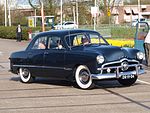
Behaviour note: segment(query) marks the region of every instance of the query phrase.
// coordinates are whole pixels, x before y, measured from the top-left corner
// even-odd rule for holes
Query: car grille
[[[139,62],[134,60],[135,61],[129,60],[122,60],[117,62],[113,62],[107,63],[102,65],[102,67],[100,71],[101,74],[114,73],[118,72],[117,71],[117,68],[119,72],[125,72],[132,71],[136,70],[136,65],[140,63]],[[139,68],[141,68],[140,66]]]

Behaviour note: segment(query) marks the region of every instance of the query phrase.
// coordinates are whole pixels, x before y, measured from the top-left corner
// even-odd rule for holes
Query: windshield
[[[70,48],[78,46],[82,46],[92,44],[96,44],[103,45],[101,44],[105,45],[108,44],[106,40],[103,38],[97,33],[82,33],[80,34],[73,34],[66,37],[66,40],[67,44]]]

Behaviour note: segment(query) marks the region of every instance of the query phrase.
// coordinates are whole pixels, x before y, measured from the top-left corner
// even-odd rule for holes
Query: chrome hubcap
[[[87,84],[90,78],[89,74],[87,73],[89,72],[84,71],[80,73],[79,78],[81,83],[86,84]]]
[[[29,72],[28,69],[22,69],[22,75],[25,79],[26,78],[29,76]]]

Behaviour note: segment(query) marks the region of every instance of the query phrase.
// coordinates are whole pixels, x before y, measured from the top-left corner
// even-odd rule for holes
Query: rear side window
[[[64,49],[64,48],[61,38],[57,36],[50,36],[48,39],[48,49]]]

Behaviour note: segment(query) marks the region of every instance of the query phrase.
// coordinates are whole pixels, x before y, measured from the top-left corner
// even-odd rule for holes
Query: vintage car
[[[90,30],[81,30],[77,29],[75,30],[55,30],[44,32],[42,32],[35,36],[31,42],[28,46],[24,51],[15,52],[11,54],[10,59],[10,69],[12,73],[19,74],[22,82],[25,83],[29,83],[33,81],[37,77],[47,77],[64,80],[68,80],[72,82],[77,84],[81,89],[88,89],[93,88],[95,81],[102,80],[107,80],[114,79],[118,80],[121,85],[125,86],[129,86],[135,83],[139,75],[143,74],[144,70],[142,65],[142,61],[144,58],[144,54],[140,51],[136,49],[132,48],[125,48],[113,46],[108,44],[108,43],[98,32]]]

